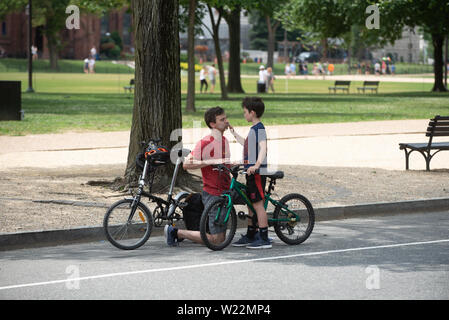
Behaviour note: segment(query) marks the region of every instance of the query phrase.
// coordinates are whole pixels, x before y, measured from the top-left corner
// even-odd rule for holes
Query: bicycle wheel
[[[296,245],[305,241],[310,235],[314,227],[315,220],[315,216],[313,208],[309,200],[300,194],[292,194],[285,195],[279,202],[281,204],[276,206],[273,216],[274,220],[274,229],[278,237],[284,242],[291,245]],[[297,217],[295,219],[295,213]]]
[[[115,203],[109,208],[104,217],[103,225],[106,237],[111,244],[120,249],[127,250],[133,250],[143,245],[149,239],[153,225],[153,219],[149,209],[142,203],[138,202],[134,211],[132,209],[133,199],[124,199]]]
[[[226,207],[227,199],[221,198],[213,201],[205,208],[201,217],[200,224],[200,232],[202,240],[208,248],[215,251],[223,249],[230,244],[235,234],[237,226],[237,216],[234,207],[232,207],[227,221],[225,223],[226,216],[228,211]]]

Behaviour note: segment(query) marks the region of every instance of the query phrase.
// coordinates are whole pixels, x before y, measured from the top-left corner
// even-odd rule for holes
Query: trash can
[[[22,120],[24,116],[24,112],[21,109],[21,81],[0,81],[0,120]]]
[[[257,82],[257,93],[265,93],[266,91],[266,86],[265,82]]]

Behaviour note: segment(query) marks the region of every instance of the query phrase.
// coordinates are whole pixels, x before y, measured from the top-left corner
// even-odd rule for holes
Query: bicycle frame
[[[140,175],[137,193],[133,198],[133,203],[131,207],[131,212],[128,218],[128,221],[131,221],[135,213],[137,206],[140,201],[142,196],[147,197],[152,202],[156,202],[158,207],[159,207],[164,215],[161,217],[164,219],[170,219],[174,213],[176,208],[179,204],[180,199],[184,196],[190,193],[182,192],[173,198],[173,192],[179,170],[179,168],[182,164],[183,151],[186,152],[191,152],[186,149],[180,149],[178,152],[178,156],[176,161],[175,168],[172,178],[168,194],[167,195],[167,201],[161,198],[153,195],[144,191],[145,182],[145,178],[150,165],[146,158],[142,174]]]
[[[237,193],[244,201],[253,214],[253,216],[257,217],[257,214],[251,202],[246,195],[245,191],[247,186],[237,181],[237,179],[233,176],[230,187],[229,191],[227,193],[223,193],[222,196],[227,198],[226,210],[227,210],[225,218],[222,222],[227,223],[233,206],[233,203],[231,194],[234,189]],[[293,222],[300,221],[300,216],[278,201],[271,198],[271,191],[274,190],[273,184],[273,180],[271,180],[268,189],[264,194],[265,201],[264,202],[264,209],[266,210],[270,202],[276,207],[278,207],[285,212],[289,213],[295,217],[288,218],[268,218],[268,222],[274,223],[279,222]],[[219,207],[217,214],[214,220],[216,223],[220,220],[221,207]]]

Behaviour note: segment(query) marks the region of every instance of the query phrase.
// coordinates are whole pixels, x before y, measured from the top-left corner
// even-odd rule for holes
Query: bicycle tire
[[[292,193],[285,196],[279,200],[280,204],[288,206],[290,209],[297,210],[296,214],[300,215],[300,221],[284,221],[286,222],[275,221],[274,225],[274,229],[278,237],[284,242],[290,245],[297,245],[308,239],[313,230],[315,222],[315,214],[312,205],[308,199],[300,194]],[[277,205],[274,212],[273,217],[275,219],[282,219],[291,218],[287,212],[279,205]],[[299,208],[293,208],[292,202],[295,200],[302,205],[296,207]],[[300,223],[305,220],[304,224]]]
[[[210,249],[214,251],[218,251],[223,249],[229,245],[233,239],[237,228],[237,216],[234,207],[232,207],[229,218],[228,222],[226,223],[224,240],[221,242],[216,242],[214,243],[210,237],[209,231],[210,227],[210,221],[210,211],[215,211],[217,207],[225,208],[225,205],[228,199],[222,198],[210,202],[203,212],[200,221],[200,230],[201,238],[205,245]],[[215,216],[215,212],[211,214],[211,215],[211,216]],[[227,210],[222,210],[223,213]]]
[[[127,222],[128,218],[131,212],[131,207],[133,203],[134,199],[124,199],[116,202],[109,208],[105,215],[103,222],[103,226],[106,237],[109,242],[116,247],[123,250],[133,250],[142,246],[150,237],[153,225],[153,218],[151,213],[147,206],[141,202],[138,202],[133,219],[136,218],[135,222]]]

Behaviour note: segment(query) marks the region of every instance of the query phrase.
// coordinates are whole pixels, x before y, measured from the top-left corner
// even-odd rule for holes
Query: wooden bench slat
[[[442,131],[440,132],[449,131],[449,126],[447,127],[445,127],[431,126],[427,128],[427,132],[430,132],[433,131],[435,132]]]
[[[449,120],[449,116],[437,116],[433,119],[432,120],[438,119],[436,120]]]
[[[430,134],[432,133],[426,133],[427,138],[428,137],[433,136],[449,136],[449,132],[447,133],[436,133]]]
[[[436,121],[430,121],[429,124],[429,126],[433,126],[437,127],[441,126],[439,127],[449,126],[449,121],[440,121],[434,122]]]

